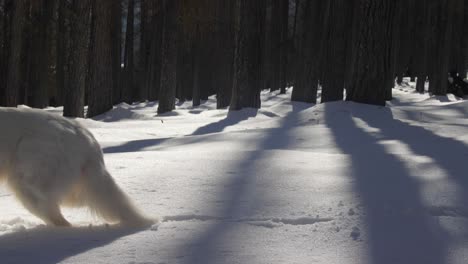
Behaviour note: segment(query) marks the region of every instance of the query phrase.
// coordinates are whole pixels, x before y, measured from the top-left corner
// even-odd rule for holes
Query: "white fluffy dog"
[[[0,108],[0,180],[5,181],[14,192],[16,196],[29,211],[50,225],[63,226],[71,225],[62,215],[60,209],[60,205],[76,207],[86,206],[105,220],[113,223],[118,222],[124,225],[139,226],[149,225],[154,222],[144,217],[137,211],[128,198],[116,184],[106,169],[101,149],[98,143],[90,132],[75,121],[39,110],[28,109]]]

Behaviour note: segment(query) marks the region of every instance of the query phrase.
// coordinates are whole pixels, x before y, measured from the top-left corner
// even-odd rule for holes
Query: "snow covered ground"
[[[70,228],[47,227],[24,209],[4,187],[0,187],[0,263],[142,263],[168,264],[263,263],[388,264],[393,263],[468,264],[468,102],[454,97],[432,97],[416,94],[411,86],[404,86],[394,90],[395,99],[386,108],[346,102],[311,105],[289,102],[291,89],[287,95],[262,93],[263,107],[259,110],[249,109],[233,113],[215,109],[215,100],[211,99],[198,108],[192,109],[189,103],[178,104],[176,112],[163,116],[156,116],[157,104],[149,103],[131,105],[121,104],[96,120],[79,120],[91,130],[102,145],[107,165],[116,180],[146,214],[161,219],[161,224],[143,231],[104,225],[85,210],[65,209],[64,216],[77,227]],[[51,109],[47,111],[60,113],[61,109]]]

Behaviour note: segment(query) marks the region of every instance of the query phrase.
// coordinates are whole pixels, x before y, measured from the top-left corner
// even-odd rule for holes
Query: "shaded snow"
[[[466,163],[468,156],[468,102],[454,96],[432,97],[415,93],[412,82],[393,90],[395,97],[387,108],[343,102],[312,105],[289,102],[290,90],[287,95],[262,93],[263,109],[248,109],[228,114],[226,109],[217,110],[215,98],[211,98],[198,108],[193,108],[189,102],[178,102],[173,115],[157,115],[157,103],[145,102],[131,105],[121,104],[98,118],[79,121],[90,129],[102,145],[107,165],[117,182],[146,214],[161,218],[161,223],[146,230],[135,230],[105,225],[83,209],[64,210],[64,216],[76,226],[72,228],[46,227],[19,204],[7,189],[0,188],[0,263],[198,263],[367,263],[372,264],[401,263],[468,264],[468,178]],[[47,108],[52,112],[60,114],[61,108]]]

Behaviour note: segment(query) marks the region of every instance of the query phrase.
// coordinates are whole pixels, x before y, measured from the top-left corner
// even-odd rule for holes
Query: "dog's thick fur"
[[[60,206],[82,207],[86,206],[105,220],[112,223],[118,222],[124,225],[137,226],[150,225],[153,221],[144,217],[137,211],[128,198],[116,184],[106,169],[101,149],[98,143],[90,132],[75,121],[39,110],[28,109],[0,108],[0,180],[6,182],[14,192],[16,196],[29,211],[50,225],[63,226],[71,225],[61,214]]]

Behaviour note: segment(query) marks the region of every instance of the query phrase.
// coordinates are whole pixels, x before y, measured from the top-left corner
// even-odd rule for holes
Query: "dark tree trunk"
[[[281,7],[279,20],[280,30],[281,30],[280,37],[280,42],[279,51],[280,53],[278,79],[279,79],[280,91],[281,95],[286,93],[287,83],[288,56],[289,47],[288,44],[288,34],[289,12],[289,0],[281,0]]]
[[[21,70],[21,52],[23,44],[23,31],[25,14],[29,1],[25,0],[17,0],[13,2],[14,8],[12,19],[11,40],[9,56],[8,63],[8,67],[7,82],[5,92],[5,105],[11,107],[16,107],[18,104],[19,97],[18,99],[21,83],[21,78],[20,74]]]
[[[329,3],[329,8],[328,25],[326,33],[324,36],[326,40],[325,44],[323,69],[321,102],[336,101],[343,100],[345,81],[345,75],[347,63],[347,58],[346,53],[348,40],[346,34],[344,34],[348,29],[348,27],[351,23],[351,14],[352,6],[350,1],[330,0]]]
[[[149,100],[154,101],[159,98],[159,93],[161,82],[161,65],[162,43],[163,21],[163,1],[151,1],[149,7],[152,11],[150,21],[151,26],[150,33],[150,37],[149,58],[146,76],[147,76],[145,84],[147,88],[148,92]]]
[[[385,55],[385,60],[388,61],[388,68],[389,70],[385,76],[384,84],[385,92],[385,100],[389,101],[393,99],[393,89],[395,86],[395,76],[397,71],[398,59],[399,54],[401,47],[401,39],[398,37],[401,36],[401,26],[402,16],[404,15],[403,10],[408,9],[415,10],[415,5],[414,0],[407,1],[408,6],[403,5],[404,1],[396,0],[395,3],[394,12],[391,18],[391,23],[388,24],[389,27],[385,30],[391,30],[391,34],[392,36],[390,46],[387,51]],[[414,55],[412,52],[412,48],[414,44],[414,37],[415,36],[411,36],[410,40],[411,44],[408,45],[409,52],[408,67],[409,68],[411,63],[414,61]],[[414,35],[414,17],[407,27],[410,27],[410,31]]]
[[[439,5],[438,24],[438,29],[437,33],[438,37],[437,48],[437,54],[436,58],[437,62],[436,67],[437,67],[434,73],[431,85],[434,85],[433,90],[434,95],[444,95],[447,93],[448,83],[447,79],[449,70],[450,54],[451,42],[451,38],[453,30],[453,17],[455,5],[454,6],[453,0],[448,0],[446,1],[440,1]]]
[[[386,82],[392,74],[392,57],[390,56],[392,47],[392,40],[394,31],[393,27],[397,1],[375,0],[360,0],[356,2],[359,6],[358,13],[355,17],[358,21],[358,28],[355,47],[357,47],[356,54],[353,62],[354,66],[354,76],[347,94],[347,100],[364,103],[379,105],[385,105],[386,97]]]
[[[468,14],[468,3],[464,2],[464,24],[462,34],[463,48],[464,46],[463,52],[462,50],[463,57],[461,60],[462,65],[460,73],[466,76],[468,73]]]
[[[429,85],[428,90],[430,94],[434,94],[437,81],[436,82],[437,77],[436,75],[438,64],[437,60],[438,56],[438,44],[440,41],[438,34],[438,29],[440,17],[440,6],[438,0],[427,0],[427,18],[428,16],[427,24],[428,40],[427,45],[430,52],[430,56],[428,56],[428,61],[427,66]]]
[[[86,69],[88,65],[88,31],[91,6],[91,0],[73,0],[72,5],[72,12],[75,15],[71,17],[71,52],[70,57],[71,61],[70,65],[69,74],[70,81],[65,90],[66,91],[64,99],[64,116],[73,117],[84,117],[84,102],[86,79]]]
[[[128,0],[128,6],[126,30],[125,46],[124,61],[124,74],[125,78],[124,81],[124,85],[122,89],[122,100],[128,103],[132,103],[134,98],[134,45],[134,12],[135,0]]]
[[[112,73],[113,79],[113,103],[116,104],[122,101],[121,91],[122,87],[121,82],[121,76],[122,72],[121,70],[122,58],[121,60],[122,44],[122,0],[113,0],[112,3]]]
[[[67,53],[66,49],[67,45],[66,41],[67,39],[67,29],[65,23],[65,12],[66,4],[64,0],[59,0],[58,11],[57,27],[56,46],[56,73],[57,101],[57,105],[64,105],[64,100],[66,87],[65,82],[65,69],[67,58]]]
[[[137,86],[138,90],[136,99],[139,101],[148,100],[148,88],[146,85],[147,75],[146,77],[147,72],[146,70],[148,66],[148,58],[149,52],[148,52],[150,44],[148,40],[150,36],[149,31],[149,14],[150,0],[140,0],[140,40],[137,73]]]
[[[72,10],[75,15],[70,18],[71,27],[70,60],[70,81],[65,90],[66,91],[64,99],[63,115],[70,117],[84,117],[84,99],[86,80],[86,72],[88,53],[88,34],[89,18],[91,7],[91,0],[74,0],[72,3]]]
[[[202,55],[201,57],[201,49],[200,44],[201,46],[201,41],[199,25],[197,24],[194,38],[193,42],[192,55],[193,60],[192,64],[193,74],[193,78],[192,99],[192,103],[193,107],[199,106],[201,104],[200,85],[200,77],[201,71],[200,71]]]
[[[412,57],[412,48],[414,44],[413,27],[415,19],[412,13],[412,8],[413,10],[415,0],[407,0],[402,2],[402,6],[396,11],[400,14],[397,20],[399,23],[395,26],[399,29],[394,39],[399,39],[396,43],[398,47],[396,63],[395,72],[398,77],[397,81],[400,85],[404,77],[405,77],[410,69],[410,65]]]
[[[37,54],[35,54],[37,62],[35,72],[36,70],[37,82],[32,90],[32,100],[29,102],[30,106],[37,108],[45,108],[49,102],[49,89],[50,85],[49,80],[49,69],[51,69],[51,63],[50,59],[52,52],[52,39],[50,32],[52,27],[54,8],[55,10],[55,0],[42,0],[38,11],[39,26],[37,34],[38,34],[38,41],[36,45],[37,50]]]
[[[245,0],[236,0],[235,15],[236,21],[235,25],[236,32],[233,85],[232,98],[230,106],[230,110],[239,110],[245,107],[260,108],[261,70],[262,61],[261,54],[263,31],[263,26],[265,2],[262,0],[255,1]]]
[[[94,40],[91,44],[91,51],[93,55],[93,63],[91,66],[92,73],[91,78],[90,88],[88,92],[88,111],[87,116],[92,117],[103,113],[111,109],[112,109],[112,92],[113,88],[112,79],[112,2],[115,0],[100,0],[99,3],[95,2],[93,12],[95,12],[94,35]]]
[[[425,85],[428,73],[427,61],[429,60],[427,58],[429,50],[428,47],[430,30],[429,32],[428,9],[428,5],[426,0],[416,0],[416,11],[415,9],[416,20],[415,41],[416,39],[415,48],[415,54],[414,71],[417,77],[416,84],[416,90],[420,93],[425,93]]]
[[[10,40],[11,42],[10,33],[11,33],[10,29],[11,22],[10,24],[11,19],[10,19],[12,11],[11,5],[11,0],[3,0],[1,3],[3,8],[3,12],[0,17],[0,78],[0,106],[5,105],[5,92],[7,80],[7,73],[9,57],[8,55],[10,50]]]
[[[233,48],[234,34],[233,30],[234,0],[227,0],[225,1],[218,1],[219,15],[219,24],[218,39],[219,43],[218,47],[219,55],[219,64],[216,68],[218,73],[217,84],[217,109],[228,107],[231,101],[232,85],[233,62],[234,50]]]
[[[267,74],[270,91],[275,91],[279,90],[283,93],[285,93],[287,75],[286,66],[289,49],[288,42],[288,30],[289,8],[289,0],[270,0],[271,11],[267,17],[267,22],[266,26],[267,34],[266,42],[267,42],[266,58],[269,64],[268,65]]]
[[[324,40],[323,36],[325,27],[324,18],[328,12],[328,5],[327,1],[308,0],[302,0],[302,4],[299,8],[298,18],[300,22],[297,30],[298,38],[296,58],[296,70],[295,83],[291,100],[310,103],[316,103],[317,97],[317,87],[321,71],[320,67],[321,57],[323,54]]]
[[[466,58],[464,53],[464,49],[468,43],[464,43],[464,37],[465,39],[464,32],[468,33],[468,30],[464,29],[464,20],[468,15],[465,11],[465,7],[468,3],[466,0],[453,0],[452,4],[453,8],[452,13],[448,15],[453,17],[453,25],[451,41],[451,47],[450,49],[451,53],[450,58],[449,71],[457,72],[460,74],[467,74],[463,71],[464,69],[464,65]]]
[[[285,74],[287,55],[287,47],[286,43],[287,39],[288,7],[289,0],[272,0],[272,14],[271,33],[272,47],[270,55],[272,63],[271,86],[271,91],[279,90],[281,89],[282,93],[286,85],[286,78]]]
[[[177,39],[178,35],[178,18],[179,0],[164,0],[164,21],[163,32],[162,49],[161,80],[159,95],[158,115],[164,113],[171,111],[175,108],[175,96],[177,85],[177,53],[178,43]]]

